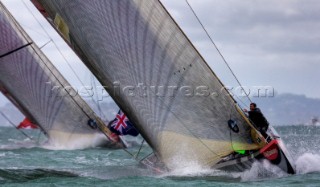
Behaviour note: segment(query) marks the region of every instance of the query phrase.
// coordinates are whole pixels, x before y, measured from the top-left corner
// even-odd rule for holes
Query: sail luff
[[[14,99],[14,97],[10,95],[10,93],[2,86],[4,85],[1,81],[0,79],[0,91],[14,106],[26,117],[33,122],[36,123],[36,121],[33,117],[32,114],[30,114],[27,108],[26,108],[22,105],[20,105],[18,101]],[[39,127],[44,134],[47,135],[45,129],[42,128],[42,126],[39,126]]]
[[[195,161],[203,165],[217,163],[221,157],[240,149],[246,149],[250,150],[260,148],[257,144],[251,142],[251,128],[236,108],[233,100],[199,53],[163,7],[158,0],[123,0],[111,1],[94,0],[89,4],[81,1],[41,0],[35,0],[41,7],[40,8],[48,20],[54,20],[57,15],[63,20],[69,32],[69,46],[76,46],[75,50],[85,63],[97,77],[100,82],[105,86],[110,95],[133,122],[144,138],[159,155],[169,168],[179,158],[183,158],[186,165],[190,161]],[[240,132],[234,132],[229,128],[227,123],[230,118],[238,122]],[[120,83],[115,86],[114,82]]]
[[[202,60],[209,70],[211,70],[212,75],[218,80],[221,85],[222,89],[223,87],[227,93],[229,93],[222,81],[220,79],[214,72],[208,64],[204,58],[198,50],[187,36],[183,30],[181,28],[176,21],[168,11],[165,7],[161,1],[159,1],[159,3],[166,12],[169,17],[170,15],[170,17],[178,28],[179,28],[180,32],[183,34],[189,43],[193,48]],[[237,103],[235,99],[229,94],[230,98],[233,101],[231,102]]]
[[[206,64],[208,68],[216,79],[220,82],[221,86],[225,91],[227,95],[229,95],[232,102],[234,102],[235,107],[239,113],[243,118],[247,124],[251,127],[254,132],[254,133],[258,134],[258,136],[261,140],[265,140],[263,136],[261,134],[251,123],[243,113],[243,111],[241,110],[239,110],[239,108],[237,105],[237,101],[232,97],[230,92],[229,92],[224,84],[220,79],[214,72],[210,66],[208,64],[204,58],[191,41],[187,36],[183,30],[179,26],[175,20],[165,7],[161,1],[159,1],[159,2],[163,8],[171,18],[179,29],[180,29],[180,31],[186,38],[193,47],[194,49],[202,59],[205,64]],[[220,51],[217,52],[220,54],[224,61],[225,61],[224,57],[221,55]],[[241,87],[241,85],[240,82],[237,79],[237,81]],[[229,65],[227,65],[229,69],[230,69]],[[233,72],[231,73],[235,76]],[[246,93],[247,97],[249,96]],[[187,3],[189,4],[188,1]],[[193,9],[192,10],[193,12]]]
[[[252,124],[248,119],[243,113],[243,112],[239,107],[237,104],[237,101],[232,97],[230,92],[229,92],[224,84],[220,79],[214,72],[210,66],[208,64],[204,58],[198,50],[187,36],[186,34],[181,28],[176,21],[168,11],[160,0],[159,1],[159,2],[168,15],[173,21],[180,30],[181,33],[183,34],[190,44],[200,57],[204,63],[205,64],[206,64],[208,69],[212,71],[211,72],[213,75],[219,82],[226,93],[225,94],[229,96],[230,100],[234,103],[234,107],[238,110],[236,110],[243,118],[246,123],[251,127],[255,134],[257,134],[260,139],[265,141],[264,137],[261,134]],[[224,58],[220,52],[215,44],[214,44],[220,55],[223,59],[225,63],[226,62]],[[237,82],[239,83],[240,87],[241,85],[238,79]],[[229,66],[227,63],[228,68],[232,71]],[[235,77],[234,73],[232,72],[233,76]],[[246,92],[246,96],[249,97],[247,94]],[[191,8],[193,12],[195,11]],[[211,38],[210,36],[210,40],[212,40]],[[189,5],[188,1],[187,2]],[[251,102],[250,98],[249,99]]]
[[[47,70],[55,77],[58,82],[58,84],[62,85],[62,88],[71,88],[67,90],[64,90],[68,93],[67,94],[71,96],[70,98],[73,99],[75,104],[79,106],[82,110],[84,115],[88,116],[89,118],[92,117],[92,116],[94,112],[92,110],[84,111],[90,107],[81,99],[80,99],[78,94],[73,96],[72,96],[72,92],[77,92],[73,89],[70,89],[73,87],[69,87],[70,85],[62,76],[54,66],[50,63],[43,63]],[[43,54],[37,46],[33,45],[32,46],[33,42],[32,40],[22,28],[19,24],[14,18],[11,14],[7,14],[11,19],[15,26],[26,41],[29,41],[29,43],[25,44],[24,47],[30,46],[36,54],[38,56],[39,56],[41,61],[48,61],[48,60]],[[9,11],[7,10],[6,10],[7,12]]]
[[[44,64],[51,73],[54,77],[55,76],[59,83],[64,88],[69,88],[65,90],[70,97],[72,99],[73,99],[75,104],[79,106],[79,107],[83,112],[83,114],[92,119],[99,118],[90,108],[88,104],[81,98],[80,98],[79,94],[75,94],[76,90],[73,89],[67,81],[68,80],[64,79],[60,73],[54,66],[53,64],[49,63],[44,63]],[[26,41],[30,41],[29,43],[24,46],[26,46],[30,45],[33,49],[36,54],[40,57],[42,61],[48,61],[48,59],[44,56],[42,52],[39,48],[38,46],[34,46],[32,45],[33,41],[14,18],[11,14],[7,15],[11,17],[12,22],[16,25],[16,27],[20,32],[23,36]],[[100,122],[98,122],[99,127],[103,128],[104,124],[99,120],[96,120]],[[109,136],[107,132],[107,137]]]
[[[0,85],[7,93],[5,94],[24,114],[35,122],[48,136],[53,143],[67,147],[72,145],[76,148],[80,146],[89,147],[100,144],[113,143],[105,138],[99,138],[99,132],[87,125],[89,120],[96,120],[97,125],[103,130],[104,123],[99,119],[88,105],[77,93],[63,77],[60,73],[33,42],[32,40],[17,22],[1,2],[0,4],[0,11],[1,33],[0,40],[2,44],[0,48],[0,54],[8,54],[0,58]],[[81,139],[86,139],[83,145],[76,141]],[[109,135],[112,133],[104,131],[105,134]],[[110,146],[121,146],[116,143]],[[9,52],[15,49],[20,49],[10,53]],[[18,46],[26,46],[21,48]]]

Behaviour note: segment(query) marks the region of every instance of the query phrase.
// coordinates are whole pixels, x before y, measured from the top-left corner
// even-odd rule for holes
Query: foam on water
[[[263,180],[273,178],[281,178],[291,176],[266,160],[262,161],[255,161],[250,169],[243,172],[235,172],[225,173],[234,178],[238,178],[240,177],[242,182],[251,181]],[[320,172],[320,156],[319,154],[311,153],[304,153],[296,158],[293,163],[296,170],[297,174],[305,174],[309,173]]]
[[[31,140],[28,138],[27,138],[23,140],[12,139],[8,139],[8,144],[6,144],[0,145],[0,149],[8,149],[6,150],[14,149],[29,148],[33,148],[38,146],[39,144],[33,140]],[[12,142],[14,143],[11,143]]]
[[[167,176],[184,177],[188,176],[189,177],[217,177],[221,178],[222,176],[225,180],[226,178],[233,179],[239,179],[243,182],[248,181],[253,181],[265,179],[270,178],[278,178],[288,176],[288,174],[284,172],[279,168],[278,167],[271,164],[267,161],[266,160],[262,162],[258,161],[254,162],[251,168],[243,172],[229,172],[213,169],[206,168],[202,168],[198,166],[183,168],[178,169],[174,170],[162,176],[166,177]]]
[[[291,176],[282,170],[278,167],[272,164],[266,160],[258,161],[254,162],[251,168],[243,172],[229,172],[207,168],[203,168],[196,163],[191,164],[187,167],[179,168],[173,170],[168,173],[161,175],[161,177],[219,177],[219,178],[223,177],[224,179],[228,178],[232,180],[237,179],[241,179],[239,180],[243,182],[252,181],[263,180],[273,178],[279,178]],[[310,153],[306,153],[298,157],[298,158],[294,163],[296,167],[297,174],[304,174],[314,172],[320,172],[320,155]]]
[[[100,133],[97,133],[90,136],[91,137],[81,136],[76,136],[76,138],[65,138],[62,142],[61,139],[57,141],[55,139],[51,139],[42,145],[42,148],[52,150],[74,150],[81,149],[92,148],[104,145],[108,140],[107,139],[104,135]]]
[[[254,162],[251,168],[243,172],[239,173],[233,173],[234,176],[239,176],[241,179],[241,181],[254,181],[269,178],[278,178],[288,176],[288,174],[280,169],[280,168],[276,166],[271,164],[269,161],[265,160],[261,161],[258,161]]]
[[[296,169],[298,174],[303,174],[315,172],[320,172],[320,155],[311,153],[306,153],[297,158],[296,162]]]
[[[176,168],[165,175],[171,176],[197,176],[206,175],[213,172],[208,168],[204,168],[200,166],[200,165],[195,162],[194,163],[190,163],[187,167],[182,167]]]
[[[240,176],[242,181],[253,181],[261,179],[274,178],[279,178],[283,177],[290,176],[290,175],[286,173],[279,168],[277,166],[273,165],[266,160],[262,161],[264,162],[255,162],[251,168],[250,169],[240,173],[232,173],[233,176],[236,177]],[[319,154],[309,153],[305,153],[301,155],[295,160],[294,161],[294,165],[296,169],[297,174],[304,174],[316,172],[320,172],[320,156]]]
[[[234,182],[236,181],[240,181],[240,177],[236,175],[232,175],[228,172],[210,168],[205,168],[198,166],[200,165],[195,164],[194,166],[184,167],[186,168],[181,168],[170,171],[170,172],[159,175],[155,175],[154,177],[159,178],[168,178],[175,181],[194,180],[215,181],[230,181]]]
[[[229,185],[237,184],[245,186],[258,183],[267,184],[276,181],[277,184],[280,181],[300,180],[301,179],[307,181],[305,178],[317,176],[320,171],[320,154],[317,146],[318,139],[317,133],[314,129],[307,139],[299,139],[300,135],[305,135],[307,132],[300,132],[295,136],[291,135],[286,137],[289,152],[294,150],[294,163],[296,167],[298,175],[289,175],[267,161],[259,162],[255,162],[251,168],[243,172],[228,172],[202,167],[197,162],[188,163],[187,167],[182,167],[183,156],[175,159],[176,169],[168,173],[159,176],[151,174],[150,170],[138,167],[138,162],[133,159],[121,150],[89,149],[84,151],[76,149],[87,148],[88,143],[85,139],[81,139],[74,145],[70,147],[62,146],[48,142],[44,145],[39,147],[44,149],[38,149],[39,145],[27,139],[18,142],[17,137],[11,135],[0,139],[3,143],[0,147],[0,149],[5,149],[0,153],[0,157],[3,161],[2,163],[5,172],[8,168],[13,170],[26,169],[32,171],[38,168],[51,169],[58,171],[67,171],[79,177],[74,181],[80,179],[88,180],[92,179],[111,180],[116,179],[133,181],[137,178],[143,180],[150,180],[157,183],[165,181],[172,184],[179,183],[189,184],[190,181],[197,181],[202,184],[203,182],[209,185],[213,183],[227,183]],[[133,139],[138,146],[133,147],[130,151],[137,152],[140,146],[141,139]],[[149,147],[145,146],[141,151],[147,155],[151,152]],[[24,149],[31,146],[36,148]],[[7,176],[3,173],[0,177]],[[69,180],[67,175],[64,179]],[[74,151],[63,151],[75,149]],[[4,147],[5,143],[9,145]],[[37,162],[33,161],[37,158]],[[5,136],[10,133],[6,133]],[[304,175],[310,173],[310,175]]]

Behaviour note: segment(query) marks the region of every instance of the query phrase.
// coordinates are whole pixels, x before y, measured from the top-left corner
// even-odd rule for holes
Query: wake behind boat
[[[245,158],[257,158],[264,154],[268,159],[274,158],[278,149],[279,157],[283,156],[279,141],[275,139],[269,143],[263,137],[253,126],[239,108],[236,102],[193,45],[163,6],[159,0],[116,0],[94,0],[90,3],[79,0],[70,1],[54,0],[33,0],[32,2],[73,49],[106,89],[110,95],[118,105],[123,110],[155,153],[141,162],[170,170],[180,167],[186,167],[194,162],[203,167],[213,167],[226,168],[232,165],[240,165],[246,162]],[[233,160],[231,156],[244,151],[244,156],[236,156]],[[230,120],[237,124],[230,127],[229,122]],[[281,168],[283,164],[290,164],[290,162],[280,162]],[[293,173],[290,169],[282,168],[289,173]],[[282,161],[287,160],[281,157]]]

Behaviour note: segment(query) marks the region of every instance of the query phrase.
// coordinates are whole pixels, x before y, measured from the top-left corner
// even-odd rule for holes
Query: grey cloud
[[[290,92],[304,94],[315,97],[319,97],[320,86],[315,85],[320,78],[320,57],[319,53],[320,49],[320,20],[320,3],[316,0],[267,0],[263,1],[249,0],[189,0],[190,3],[237,75],[244,85],[259,85],[264,84],[275,86],[279,92]],[[228,84],[231,76],[214,50],[212,45],[198,23],[184,0],[161,0],[165,6],[201,53],[208,61],[213,70]],[[1,1],[7,5],[10,5],[10,9],[14,11],[14,15],[23,26],[31,27],[29,31],[33,29],[43,32],[33,18],[19,1],[5,0]],[[57,54],[51,45],[45,48],[50,59],[61,67],[63,62],[55,62]],[[81,62],[76,58],[69,58],[73,52],[66,52],[70,49],[64,46],[59,48],[66,53],[71,64],[76,64]],[[35,33],[33,37],[39,45],[45,43],[47,39],[38,37]],[[56,38],[57,35],[47,23],[44,27]],[[61,38],[54,41],[56,41],[60,47]],[[25,1],[30,7],[34,9],[29,1]],[[37,12],[38,18],[42,17]],[[85,72],[79,69],[78,72]]]
[[[313,52],[315,53],[319,51],[319,44],[320,14],[318,10],[320,10],[320,4],[313,0],[301,1],[297,0],[271,1],[255,1],[249,0],[245,1],[231,0],[224,1],[210,0],[188,0],[194,9],[206,28],[216,41],[220,41],[228,45],[239,43],[245,45],[255,47],[259,47],[270,52],[279,50],[282,52],[305,52],[309,53]],[[181,26],[187,29],[191,35],[198,35],[194,37],[197,41],[207,40],[201,27],[195,20],[195,18],[184,1],[175,1],[167,4],[172,9],[177,10],[181,10],[180,14],[176,13],[176,19],[180,20]]]
[[[318,1],[314,0],[270,0],[266,1],[244,0],[188,0],[206,28],[226,58],[233,69],[244,84],[268,84],[276,86],[280,92],[292,92],[301,94],[305,94],[315,97],[319,97],[316,93],[320,90],[320,86],[316,86],[316,82],[320,77],[320,31],[320,5]],[[213,57],[214,50],[200,25],[195,18],[184,0],[178,1],[162,0],[169,10],[174,12],[174,17],[196,46],[205,57],[212,68],[228,84],[230,82],[230,74],[226,68],[222,68],[221,61]]]

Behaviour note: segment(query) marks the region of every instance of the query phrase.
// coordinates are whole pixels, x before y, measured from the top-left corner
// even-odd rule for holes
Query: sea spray
[[[306,153],[302,155],[296,160],[296,167],[297,173],[302,174],[304,174],[314,172],[320,172],[320,155],[318,154],[308,153]]]
[[[275,175],[257,174],[264,171],[265,164],[260,162],[255,162],[252,169],[242,172],[227,172],[211,169],[200,168],[196,165],[174,171],[165,176],[151,175],[150,170],[139,167],[138,162],[122,150],[115,150],[96,148],[81,150],[50,150],[37,147],[30,148],[9,149],[5,148],[0,150],[0,186],[17,186],[23,180],[22,186],[41,186],[45,185],[62,186],[147,186],[219,186],[241,186],[245,187],[256,186],[319,186],[320,182],[320,171],[314,169],[318,167],[318,163],[320,153],[315,144],[319,142],[318,134],[320,133],[318,129],[312,129],[307,135],[304,131],[305,127],[282,127],[281,135],[289,145],[288,150],[298,154],[294,158],[298,171],[298,175],[289,175],[282,177],[281,173]],[[3,127],[0,139],[1,145],[10,145],[13,147],[20,143],[11,140],[26,139],[16,129]],[[140,154],[149,155],[152,151],[148,146],[143,146]],[[129,149],[133,154],[139,151],[140,145]],[[37,138],[37,130],[30,134]],[[64,175],[65,172],[71,173],[71,175]],[[290,135],[293,130],[296,135]],[[39,174],[39,170],[48,172],[43,172]],[[304,137],[300,140],[296,137]],[[302,150],[307,151],[301,154]],[[142,155],[138,158],[144,158]],[[140,138],[137,142],[141,142]],[[27,171],[27,175],[23,174]]]
[[[73,135],[72,137],[59,134],[60,135],[56,137],[64,137],[58,140],[58,138],[52,138],[41,146],[45,149],[56,150],[69,150],[84,149],[97,147],[102,146],[107,143],[108,143],[107,138],[101,133],[94,133],[96,134],[92,134],[89,136]]]
[[[241,178],[241,181],[254,181],[263,179],[274,178],[278,178],[286,176],[288,176],[288,174],[280,169],[280,168],[272,164],[268,161],[266,160],[262,160],[264,161],[258,161],[254,162],[251,168],[243,172],[239,173]]]

